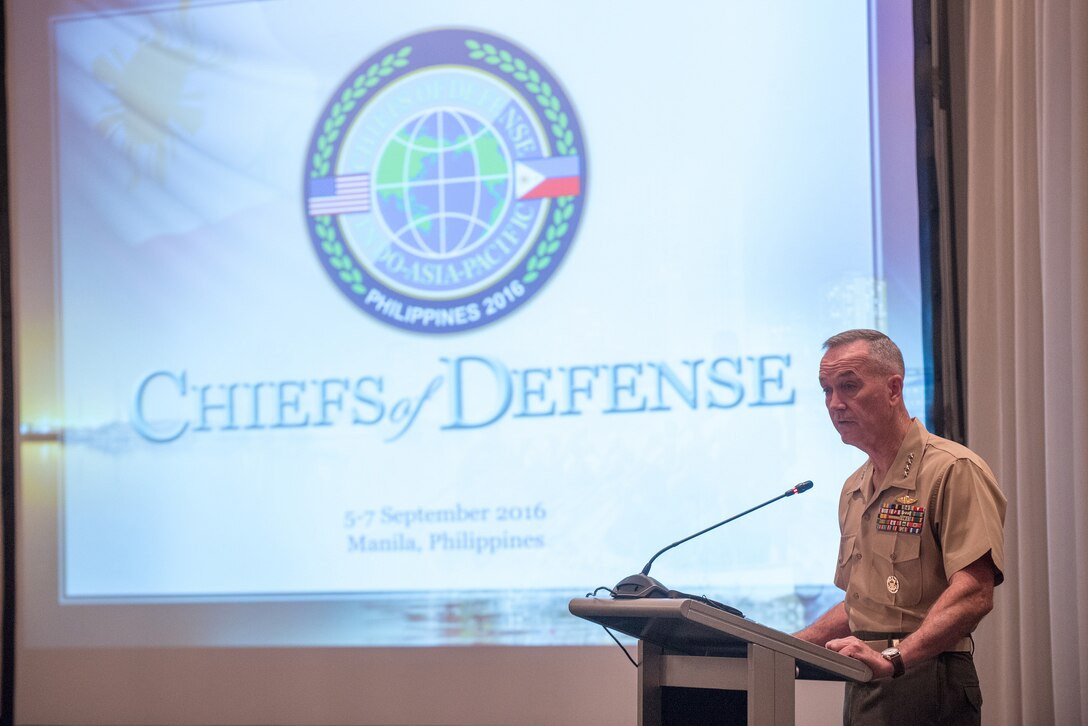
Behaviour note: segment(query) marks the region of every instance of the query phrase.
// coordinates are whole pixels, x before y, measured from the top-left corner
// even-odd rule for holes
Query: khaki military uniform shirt
[[[995,568],[995,585],[1003,581],[1003,528],[1006,500],[986,462],[965,447],[929,433],[915,418],[880,489],[867,500],[864,492],[871,491],[872,465],[869,460],[846,481],[840,497],[839,513],[841,537],[835,584],[846,592],[845,605],[851,631],[914,632],[946,587],[950,576],[990,552]]]

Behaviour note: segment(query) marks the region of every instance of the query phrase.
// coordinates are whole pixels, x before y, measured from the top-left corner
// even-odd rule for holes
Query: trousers
[[[895,679],[883,679],[867,683],[846,683],[843,717],[844,726],[926,726],[930,725],[953,726],[980,726],[982,698],[977,674],[971,653],[966,652],[945,652],[932,660],[911,666],[904,675]]]

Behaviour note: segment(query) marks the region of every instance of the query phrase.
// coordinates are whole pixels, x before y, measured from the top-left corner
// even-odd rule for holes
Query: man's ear
[[[887,380],[889,399],[892,404],[897,404],[902,402],[903,398],[903,390],[904,380],[902,375],[891,375]]]

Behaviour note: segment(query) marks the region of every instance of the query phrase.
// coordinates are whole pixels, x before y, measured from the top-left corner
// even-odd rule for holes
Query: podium
[[[577,598],[570,601],[569,610],[574,615],[639,639],[638,718],[639,726],[669,726],[673,723],[746,723],[752,726],[789,726],[795,723],[795,679],[868,681],[873,676],[866,664],[692,599],[651,598],[624,600]],[[685,692],[676,689],[702,689],[688,694],[736,692],[741,696],[719,707],[694,705],[694,710],[711,708],[715,718],[667,708],[666,693],[683,700]]]

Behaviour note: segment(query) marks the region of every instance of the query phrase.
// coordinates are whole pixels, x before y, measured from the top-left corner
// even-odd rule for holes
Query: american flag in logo
[[[352,174],[308,180],[307,199],[308,216],[328,215],[370,211],[370,193],[369,174]]]

